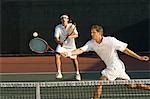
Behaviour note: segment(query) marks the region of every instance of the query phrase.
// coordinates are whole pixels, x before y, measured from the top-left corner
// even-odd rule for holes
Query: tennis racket
[[[30,48],[33,52],[38,53],[43,53],[48,52],[55,53],[59,53],[54,51],[56,50],[53,49],[53,48],[48,45],[48,44],[44,39],[37,37],[38,38],[34,38],[30,40],[29,45]]]

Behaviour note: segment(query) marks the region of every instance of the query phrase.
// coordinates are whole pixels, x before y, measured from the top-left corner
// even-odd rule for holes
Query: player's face
[[[69,21],[69,19],[65,17],[63,17],[62,16],[61,21],[63,25],[67,25]]]
[[[96,40],[100,39],[101,36],[99,32],[96,31],[96,29],[91,29],[91,33],[92,39]]]

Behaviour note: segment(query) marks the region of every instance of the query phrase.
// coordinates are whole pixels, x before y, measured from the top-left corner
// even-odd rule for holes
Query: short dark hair
[[[98,32],[101,33],[99,34],[103,36],[103,27],[99,25],[92,25],[91,28],[91,30],[94,29]]]

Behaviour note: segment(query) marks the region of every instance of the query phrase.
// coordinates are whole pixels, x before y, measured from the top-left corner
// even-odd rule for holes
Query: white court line
[[[0,75],[10,75],[23,74],[56,74],[58,72],[29,72],[27,73],[0,73]],[[150,74],[150,70],[137,70],[135,71],[127,71],[127,73],[131,73],[132,72],[136,73],[149,72]],[[101,73],[101,71],[82,71],[79,73],[88,73],[86,74],[91,73]],[[63,72],[61,73],[66,74],[74,73],[76,72]]]

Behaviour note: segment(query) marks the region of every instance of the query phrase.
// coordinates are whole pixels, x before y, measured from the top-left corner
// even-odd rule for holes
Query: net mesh
[[[95,91],[97,85],[103,85],[103,89],[102,94],[100,97],[100,99],[150,99],[150,90],[136,89],[128,88],[127,85],[130,84],[143,84],[150,85],[150,79],[138,79],[134,80],[130,80],[130,81],[125,80],[107,81],[70,81],[52,82],[1,82],[0,85],[0,99],[90,99],[92,98]]]

